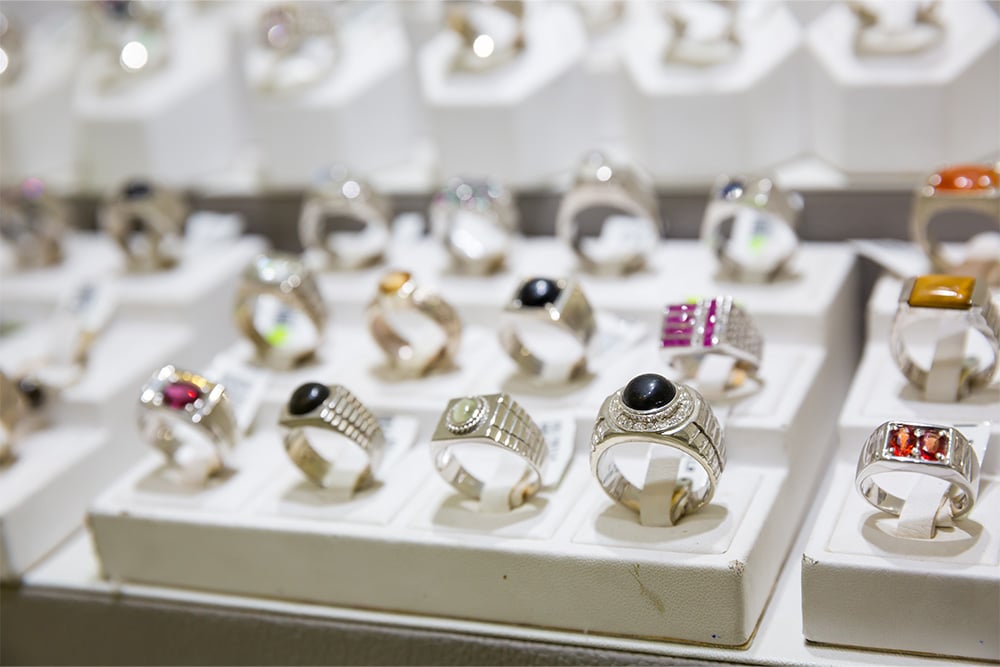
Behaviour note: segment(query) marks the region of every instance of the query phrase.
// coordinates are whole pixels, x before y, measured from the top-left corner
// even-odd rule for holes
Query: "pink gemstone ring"
[[[196,467],[208,470],[210,474],[222,470],[236,441],[237,426],[225,388],[197,374],[167,365],[157,371],[142,388],[139,401],[138,425],[141,435],[166,455],[169,463],[179,467]]]
[[[976,500],[979,488],[980,464],[976,453],[964,435],[956,428],[949,426],[897,421],[888,421],[877,427],[868,438],[860,453],[855,482],[859,492],[872,506],[896,516],[901,513],[905,500],[884,490],[876,481],[876,476],[888,473],[909,472],[932,476],[951,483],[948,493],[950,507],[953,518],[961,518],[970,512]]]
[[[763,351],[763,337],[748,313],[735,303],[731,296],[720,296],[695,302],[672,304],[665,307],[660,343],[662,353],[671,364],[678,367],[689,378],[694,377],[703,358],[708,354],[720,354],[732,357],[735,361],[734,370],[740,371],[741,375],[756,379]]]

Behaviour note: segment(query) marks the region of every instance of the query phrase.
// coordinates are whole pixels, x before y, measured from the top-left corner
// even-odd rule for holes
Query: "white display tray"
[[[590,428],[577,428],[578,453],[561,483],[508,514],[476,512],[434,474],[427,449],[428,426],[441,410],[427,411],[401,397],[394,401],[397,412],[422,416],[417,445],[381,474],[382,484],[346,503],[314,491],[285,456],[278,434],[263,425],[239,447],[234,475],[201,491],[180,492],[162,481],[162,458],[152,455],[113,485],[92,506],[89,522],[105,573],[113,579],[348,606],[639,637],[667,638],[724,646],[742,646],[751,639],[822,469],[828,437],[817,441],[815,433],[830,433],[837,406],[829,392],[840,393],[820,372],[825,356],[821,348],[775,347],[767,386],[774,386],[777,404],[761,400],[729,415],[729,464],[712,505],[671,528],[642,528],[634,514],[612,503],[591,478],[586,455]]]
[[[0,470],[0,578],[7,580],[18,576],[81,524],[87,503],[113,479],[140,459],[143,449],[132,446],[136,435],[134,411],[140,385],[153,370],[190,346],[190,332],[181,326],[151,323],[115,322],[93,345],[87,370],[79,382],[59,395],[45,412],[50,421],[17,442],[15,463]],[[34,324],[6,338],[0,344],[0,365],[8,372],[15,372],[45,349],[50,336],[47,323]]]
[[[5,319],[34,320],[47,317],[60,302],[85,282],[108,279],[118,302],[117,313],[119,318],[154,323],[184,324],[199,332],[199,344],[185,351],[184,363],[196,365],[236,338],[236,329],[229,314],[233,308],[238,278],[254,256],[266,249],[266,241],[260,237],[245,236],[233,241],[216,242],[210,246],[190,245],[179,265],[170,271],[138,274],[122,272],[123,258],[112,242],[104,236],[91,233],[78,233],[70,237],[64,262],[51,268],[11,273],[0,279],[0,304]]]

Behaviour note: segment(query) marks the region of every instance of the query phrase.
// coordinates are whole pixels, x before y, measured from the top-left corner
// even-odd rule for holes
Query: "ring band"
[[[498,332],[502,347],[523,372],[533,376],[544,376],[554,365],[554,361],[544,359],[522,330],[523,324],[537,322],[554,327],[567,333],[578,342],[582,353],[567,365],[566,377],[574,379],[587,371],[587,346],[596,331],[596,324],[592,308],[577,281],[570,279],[554,279],[535,277],[521,282],[504,311],[505,315]]]
[[[613,161],[601,152],[592,152],[583,159],[577,170],[573,186],[560,202],[556,223],[556,235],[569,245],[587,269],[599,272],[626,273],[642,269],[661,235],[659,209],[652,181],[635,167]],[[624,244],[599,242],[608,240],[587,238],[583,233],[581,222],[583,214],[609,209],[622,213],[637,224],[634,232],[623,235]],[[612,216],[606,216],[600,223],[603,228]]]
[[[138,425],[140,432],[150,444],[163,452],[172,466],[186,467],[190,460],[187,454],[203,454],[197,458],[208,460],[210,473],[218,472],[224,467],[235,444],[237,436],[237,425],[225,388],[193,372],[177,369],[172,365],[166,365],[156,372],[142,388],[139,403]]]
[[[284,437],[284,446],[290,458],[311,481],[324,488],[334,486],[335,475],[338,471],[336,461],[321,454],[307,436],[306,429],[310,427],[332,431],[355,445],[366,457],[366,465],[362,473],[356,478],[359,486],[371,480],[384,455],[385,437],[377,419],[352,393],[342,386],[306,383],[296,389],[285,406],[279,419],[279,425],[288,429]]]
[[[154,186],[144,181],[132,181],[127,183],[104,202],[99,211],[99,222],[104,231],[118,244],[125,254],[130,269],[140,271],[153,271],[171,268],[179,262],[181,247],[181,236],[187,213],[187,208],[180,194],[167,188]]]
[[[25,178],[17,187],[5,188],[0,193],[0,235],[11,243],[14,248],[19,268],[26,269],[44,267],[59,263],[63,259],[62,245],[68,226],[68,212],[60,199],[49,191],[41,178]]]
[[[738,279],[758,279],[771,280],[781,273],[795,253],[798,243],[796,229],[802,208],[801,197],[794,193],[784,194],[772,179],[759,177],[733,177],[723,176],[713,189],[702,220],[701,237],[713,251],[718,259],[723,273]],[[741,223],[741,215],[756,213],[750,228]],[[769,248],[779,248],[771,257],[765,254]]]
[[[683,516],[697,511],[709,503],[714,495],[718,480],[726,465],[726,451],[722,429],[709,404],[697,392],[683,384],[673,383],[658,374],[644,374],[635,377],[621,389],[607,397],[600,408],[592,434],[590,460],[592,473],[611,499],[635,511],[640,511],[641,488],[627,479],[614,460],[614,449],[623,444],[637,443],[668,447],[679,451],[697,462],[704,474],[702,479],[693,479],[689,476],[680,477],[678,487],[671,499],[670,516],[675,523]]]
[[[518,215],[511,193],[499,183],[490,179],[455,178],[450,179],[435,195],[430,207],[431,228],[435,236],[442,241],[458,269],[468,273],[486,274],[497,270],[504,262],[512,237],[517,232]]]
[[[287,91],[314,84],[330,74],[338,61],[341,47],[336,25],[332,17],[318,3],[306,2],[282,2],[270,6],[259,16],[257,27],[258,43],[261,47],[258,60],[262,65],[262,76],[259,80],[260,88],[270,91]]]
[[[270,364],[281,367],[289,367],[299,364],[313,356],[322,338],[326,317],[326,310],[317,285],[311,273],[298,258],[280,253],[261,254],[246,268],[236,297],[235,318],[238,328],[253,344],[259,358]],[[263,327],[256,322],[262,307],[275,306],[273,319]],[[306,335],[303,342],[299,342],[301,337],[296,335],[295,325],[310,325],[312,336]]]
[[[887,30],[881,25],[882,21],[878,12],[870,3],[857,0],[851,0],[847,4],[859,21],[854,37],[853,47],[856,54],[862,56],[906,55],[927,51],[941,41],[945,29],[937,14],[938,0],[930,0],[917,9],[914,15],[914,22],[905,30]]]
[[[664,15],[672,31],[672,38],[664,55],[665,61],[697,66],[707,66],[719,64],[733,59],[741,46],[736,27],[738,6],[736,0],[715,0],[714,4],[722,8],[728,14],[724,30],[718,36],[708,39],[698,39],[689,35],[687,19],[677,11],[676,3],[670,2],[664,4]]]
[[[915,192],[910,223],[911,238],[918,244],[930,260],[935,271],[942,273],[969,273],[969,268],[959,266],[947,257],[930,228],[933,220],[938,214],[946,211],[961,210],[984,214],[1000,222],[1000,163],[991,165],[953,165],[932,174],[924,185]],[[1000,283],[1000,259],[987,263],[980,275],[995,284]]]
[[[949,504],[953,518],[958,519],[968,514],[976,500],[979,488],[980,464],[977,455],[963,434],[955,428],[945,426],[905,422],[887,422],[877,427],[868,438],[860,453],[856,475],[856,489],[872,506],[896,516],[901,513],[905,500],[887,492],[876,483],[874,476],[889,472],[912,472],[931,476],[949,482]]]
[[[443,412],[431,440],[431,453],[434,465],[441,477],[459,492],[476,500],[481,500],[485,482],[468,471],[453,453],[452,446],[460,442],[478,443],[516,454],[526,465],[526,470],[513,487],[510,494],[511,506],[520,505],[539,490],[548,452],[541,429],[523,409],[506,393],[452,399]]]
[[[492,69],[509,62],[522,52],[525,46],[523,25],[524,15],[524,2],[520,0],[479,0],[459,3],[451,8],[446,19],[447,27],[458,34],[462,42],[461,47],[455,55],[453,67],[456,71],[477,72]],[[479,26],[473,13],[488,8],[494,8],[507,14],[515,23],[513,36],[510,40],[502,42]]]
[[[918,365],[911,356],[905,338],[906,331],[912,323],[924,318],[957,318],[965,321],[968,327],[985,337],[991,350],[991,358],[974,368],[966,367],[960,379],[957,395],[960,399],[971,391],[990,384],[997,369],[1000,349],[1000,316],[985,282],[971,277],[932,274],[911,278],[903,283],[895,316],[890,330],[890,346],[893,358],[902,373],[914,387],[926,391],[929,370]]]
[[[460,318],[454,308],[438,295],[417,285],[410,273],[403,271],[390,271],[380,280],[375,297],[368,306],[366,314],[370,331],[375,340],[385,353],[391,366],[411,373],[422,374],[432,369],[446,366],[453,361],[460,347],[462,326]],[[429,320],[436,331],[432,333],[414,328],[422,325],[411,321],[403,322],[414,314],[425,322]],[[437,345],[427,345],[428,338],[438,337],[440,341]]]
[[[680,367],[688,379],[695,376],[702,358],[707,354],[721,354],[735,359],[735,368],[756,380],[763,352],[763,337],[748,313],[735,303],[732,296],[721,296],[692,303],[673,304],[665,306],[661,340],[661,351],[670,362]]]
[[[338,165],[322,172],[318,180],[307,193],[299,218],[299,237],[304,248],[321,253],[328,265],[337,268],[353,269],[373,263],[380,259],[389,240],[391,209],[386,199],[363,180],[351,176],[345,168]],[[328,231],[327,223],[338,219],[352,222],[361,226],[359,231]]]
[[[0,425],[3,431],[0,441],[0,466],[6,465],[13,460],[14,452],[14,444],[17,438],[19,428],[30,411],[30,405],[27,399],[16,383],[0,370]]]

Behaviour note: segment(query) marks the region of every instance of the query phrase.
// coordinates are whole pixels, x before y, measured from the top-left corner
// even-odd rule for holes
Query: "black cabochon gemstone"
[[[635,376],[625,387],[622,392],[622,401],[626,407],[639,411],[647,411],[663,407],[673,400],[677,392],[675,385],[661,375],[651,373]]]
[[[330,389],[325,385],[318,383],[307,383],[298,387],[292,394],[288,403],[288,410],[290,414],[297,415],[305,414],[311,411],[323,403],[330,395]]]
[[[555,303],[559,296],[562,290],[556,281],[548,278],[534,278],[525,282],[518,293],[517,298],[523,307],[541,307],[546,305]]]
[[[139,180],[134,180],[129,182],[124,186],[123,191],[124,198],[127,200],[133,200],[148,197],[152,192],[152,186],[147,182]]]

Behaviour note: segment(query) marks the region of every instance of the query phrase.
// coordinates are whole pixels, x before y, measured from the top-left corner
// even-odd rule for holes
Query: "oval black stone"
[[[288,410],[290,414],[296,415],[300,415],[308,413],[323,403],[330,395],[330,389],[325,385],[318,383],[307,383],[298,387],[292,394],[288,403]]]
[[[745,189],[745,185],[742,181],[734,180],[728,183],[722,188],[721,193],[722,199],[731,200],[739,198],[743,193]]]
[[[626,407],[639,411],[648,411],[666,406],[676,395],[676,388],[673,383],[658,374],[649,373],[636,376],[625,387],[622,392],[622,401]]]
[[[524,307],[541,307],[546,305],[555,303],[562,290],[556,281],[548,278],[534,278],[525,282],[518,293],[517,298]]]
[[[32,409],[36,409],[40,407],[45,403],[46,395],[42,385],[30,377],[25,377],[18,380],[17,385],[18,389],[27,400]]]
[[[142,198],[149,196],[152,192],[152,186],[147,182],[139,180],[134,180],[127,183],[126,184],[123,189],[123,195],[125,199],[130,200]]]

